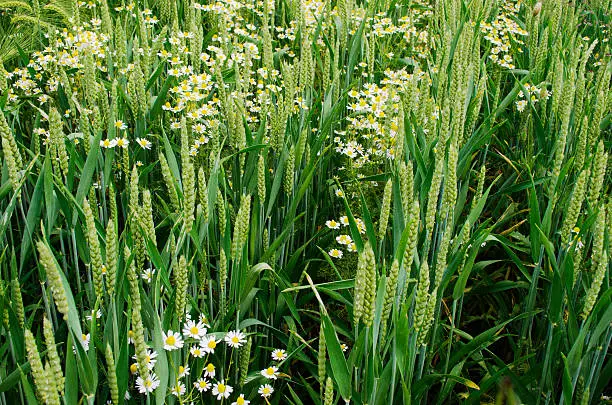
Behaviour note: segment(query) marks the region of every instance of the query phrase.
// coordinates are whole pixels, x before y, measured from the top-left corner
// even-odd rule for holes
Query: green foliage
[[[612,1],[459,0],[410,2],[346,0],[175,2],[163,0],[147,5],[106,2],[0,0],[0,393],[1,403],[218,403],[316,404],[599,403],[611,394],[612,290],[610,286],[612,199],[610,152],[612,145],[612,66],[609,43]]]

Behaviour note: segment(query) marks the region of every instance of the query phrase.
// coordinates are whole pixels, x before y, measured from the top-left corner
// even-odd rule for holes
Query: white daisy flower
[[[282,361],[286,359],[287,358],[287,354],[285,350],[281,349],[275,349],[272,353],[271,355],[273,360],[278,361]]]
[[[336,249],[335,248],[328,251],[329,256],[333,258],[338,258],[336,259],[342,258],[343,254],[342,250]]]
[[[167,334],[162,332],[163,337],[164,349],[168,351],[171,351],[182,348],[183,342],[181,336],[178,332],[174,332],[170,329]]]
[[[81,343],[85,351],[88,351],[89,347],[90,340],[91,338],[90,334],[82,334],[81,339]]]
[[[148,369],[151,370],[153,369],[156,363],[157,352],[153,350],[147,349],[146,352],[145,361]],[[137,358],[135,354],[132,358],[137,361]]]
[[[246,335],[238,330],[234,330],[236,331],[231,331],[227,333],[224,339],[226,343],[230,346],[234,348],[238,348],[242,346],[246,341]]]
[[[144,149],[150,150],[152,145],[152,143],[148,140],[144,138],[137,138],[136,141],[136,143]]]
[[[269,379],[277,379],[278,375],[278,367],[274,366],[271,366],[263,370],[261,370],[260,374],[266,378]]]
[[[274,391],[274,390],[272,386],[268,384],[266,384],[259,387],[258,392],[264,398],[269,398]]]
[[[198,321],[197,324],[194,320],[190,320],[185,323],[182,331],[184,336],[195,339],[202,339],[206,335],[207,331],[202,322]]]
[[[210,382],[203,378],[199,378],[196,382],[193,383],[195,388],[200,392],[205,392],[209,390],[211,386]]]
[[[144,280],[148,283],[150,283],[152,282],[152,278],[155,273],[155,269],[154,269],[150,267],[142,271],[141,278]]]
[[[237,401],[232,402],[231,405],[246,405],[250,404],[250,401],[245,399],[244,396],[244,394],[240,394],[240,396],[235,400]]]
[[[123,130],[127,129],[127,125],[121,120],[116,120],[114,124],[115,128],[122,130]]]
[[[109,140],[111,139],[105,139],[100,141],[100,147],[105,148],[114,148],[117,144],[117,143],[116,139]]]
[[[204,357],[205,353],[205,351],[202,347],[198,345],[195,345],[190,348],[190,352],[192,356],[196,358],[200,358]]]
[[[339,229],[340,225],[341,224],[332,219],[325,222],[325,225],[330,229]]]
[[[219,341],[215,340],[214,336],[210,335],[212,336],[206,336],[202,339],[200,344],[203,349],[206,353],[214,353],[216,347],[218,342]]]
[[[208,363],[204,369],[204,375],[205,377],[214,378],[216,374],[215,367],[212,363]]]
[[[223,398],[227,399],[233,391],[233,388],[230,386],[225,384],[223,380],[221,382],[217,383],[216,382],[213,386],[212,392],[213,396],[217,396],[217,400],[221,400]]]
[[[186,387],[184,383],[180,382],[172,388],[171,393],[176,396],[179,397],[185,394],[186,390]]]
[[[182,378],[190,374],[190,370],[189,366],[179,366],[178,370],[179,376],[179,378]]]
[[[336,240],[339,244],[344,245],[348,245],[352,242],[352,238],[348,235],[344,234],[336,237]]]
[[[147,395],[155,390],[159,386],[160,381],[152,372],[145,380],[140,375],[136,381],[136,385],[140,393],[147,394]]]
[[[119,138],[114,141],[117,143],[115,143],[117,147],[120,147],[125,149],[127,148],[129,144],[129,140],[125,137],[121,138]]]

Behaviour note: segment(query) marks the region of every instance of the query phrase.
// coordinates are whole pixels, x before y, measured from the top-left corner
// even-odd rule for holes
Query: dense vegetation
[[[609,279],[612,250],[612,109],[610,39],[612,1],[522,0],[348,0],[178,1],[60,0],[0,0],[0,371],[0,404],[202,403],[247,404],[427,404],[468,403],[583,404],[609,402],[611,376],[612,296]]]

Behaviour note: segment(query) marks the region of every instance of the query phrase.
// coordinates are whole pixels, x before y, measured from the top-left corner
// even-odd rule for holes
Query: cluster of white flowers
[[[518,99],[515,103],[516,107],[519,112],[523,112],[527,106],[530,101],[534,105],[541,100],[547,100],[551,96],[551,92],[545,88],[545,82],[538,86],[532,84],[526,83],[524,85],[527,95],[521,90],[518,94]]]

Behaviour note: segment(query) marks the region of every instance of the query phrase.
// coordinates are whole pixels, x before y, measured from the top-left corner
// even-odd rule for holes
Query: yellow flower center
[[[134,364],[130,365],[130,371],[133,375],[134,374],[137,372],[137,365],[135,362]]]
[[[226,391],[226,387],[225,384],[221,384],[223,383],[219,384],[218,384],[217,388],[219,392],[220,393],[224,393]]]
[[[216,341],[212,340],[208,342],[208,348],[214,349],[216,346]]]
[[[240,342],[239,338],[237,336],[233,336],[231,339],[232,343],[236,344]]]
[[[83,334],[82,335],[82,339],[83,341],[87,341],[87,335]]]
[[[209,373],[214,371],[215,369],[214,365],[211,363],[209,363],[206,367],[206,369]]]
[[[263,394],[267,395],[270,394],[270,389],[268,387],[264,387],[263,392]]]
[[[146,379],[144,383],[145,387],[150,388],[152,385],[152,381],[150,379]]]
[[[274,375],[274,369],[271,367],[270,367],[266,369],[266,373],[269,375]]]
[[[237,397],[236,403],[239,405],[244,405],[245,403],[245,401],[243,397],[239,397],[238,399]]]
[[[182,366],[179,366],[179,370],[178,368],[179,374],[182,374],[185,370],[186,369]]]
[[[175,337],[171,335],[172,336],[168,336],[166,340],[166,344],[170,345],[174,345],[176,343],[176,339]]]
[[[151,362],[151,358],[148,354],[145,358],[146,362],[149,363]]]
[[[192,326],[190,330],[191,334],[198,334],[199,330],[196,326]]]
[[[199,387],[201,388],[205,388],[206,386],[206,382],[204,381],[200,381],[199,383]]]

